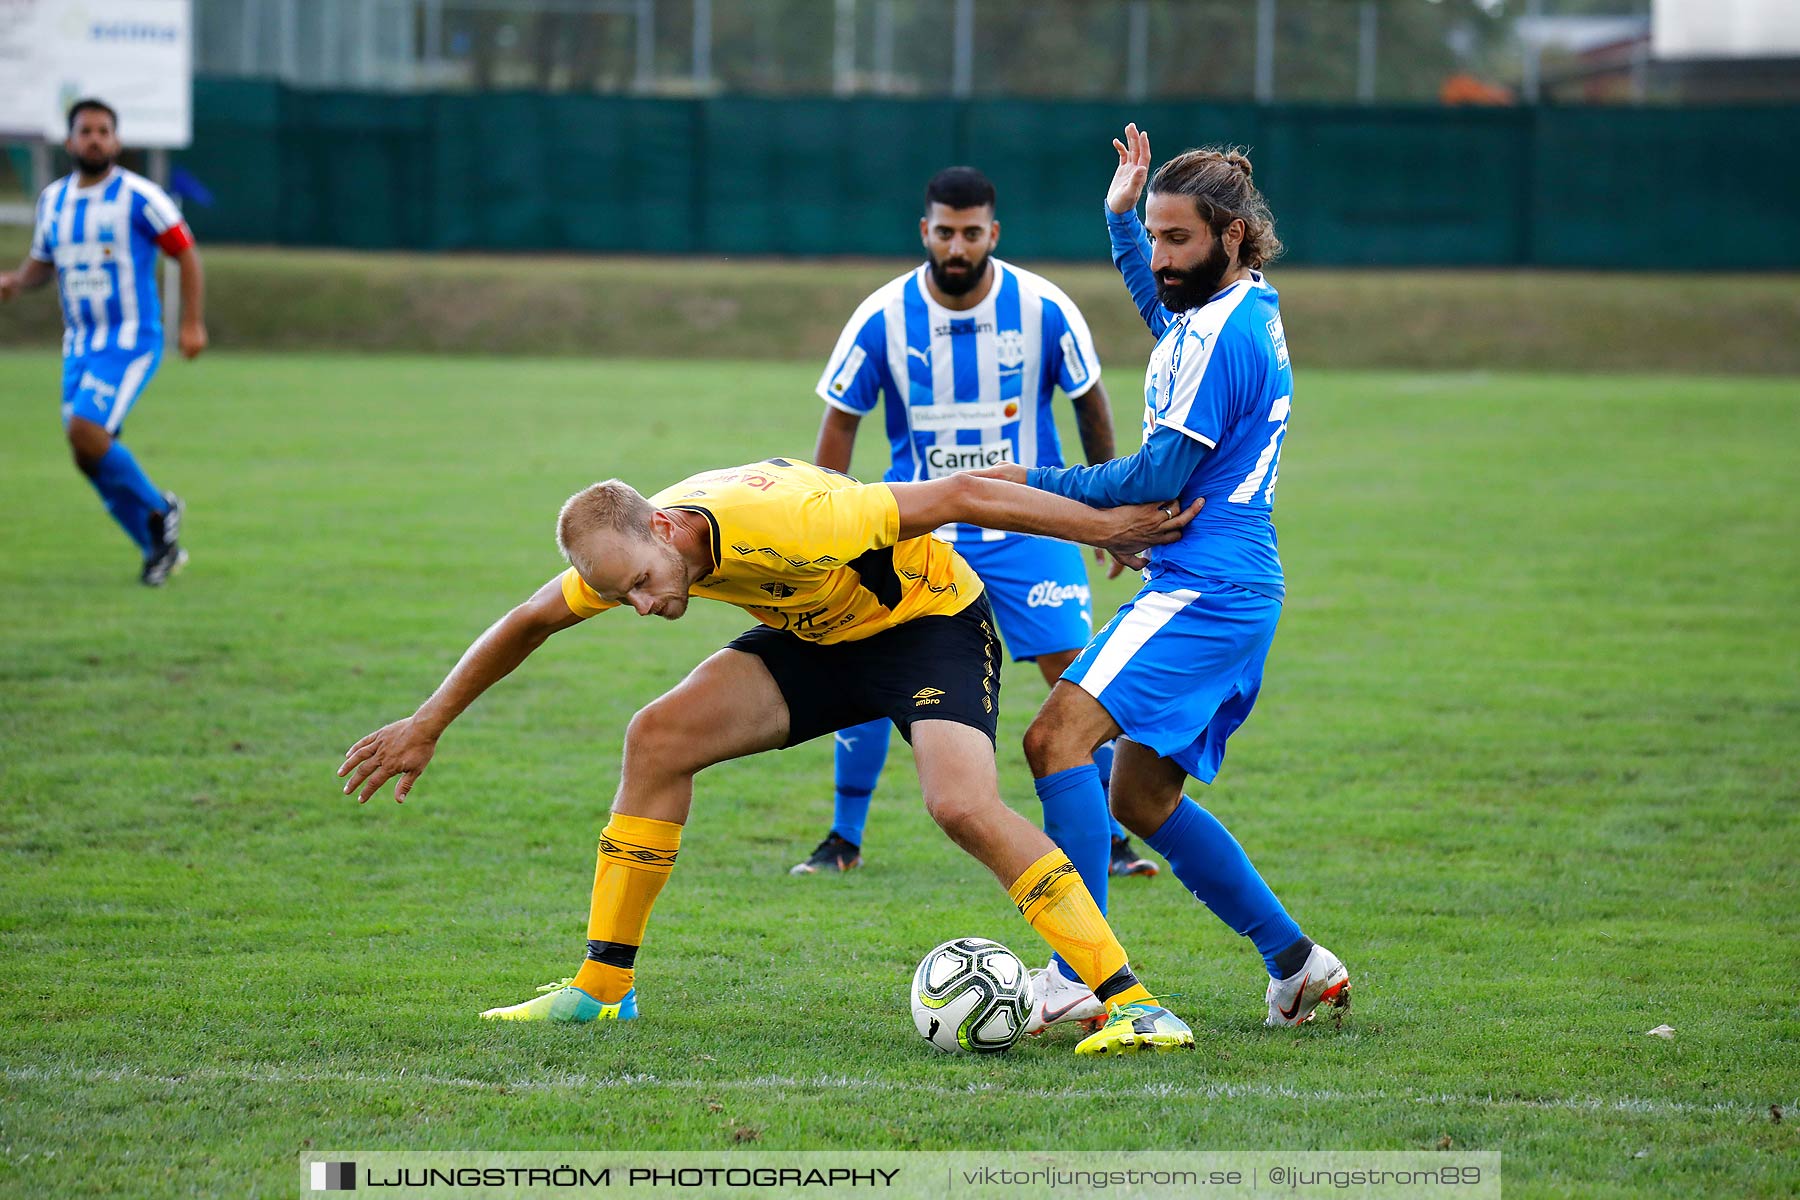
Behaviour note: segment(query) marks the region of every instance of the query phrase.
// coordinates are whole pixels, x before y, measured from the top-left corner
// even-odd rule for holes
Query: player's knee
[[[966,792],[951,793],[926,793],[925,800],[927,812],[941,829],[960,844],[966,842],[978,825],[987,806],[983,797]]]
[[[90,475],[111,447],[111,437],[102,426],[80,419],[69,421],[65,433],[75,464],[79,470]]]
[[[1040,714],[1029,726],[1023,738],[1023,748],[1026,759],[1034,777],[1041,778],[1062,769],[1061,760],[1067,756],[1066,739],[1054,721]]]
[[[632,718],[626,730],[624,754],[627,771],[635,774],[647,771],[659,773],[691,773],[688,760],[694,743],[693,731],[687,728],[677,705],[658,700],[638,711]]]
[[[1152,810],[1156,806],[1147,802],[1145,797],[1115,788],[1108,794],[1109,807],[1114,818],[1131,833],[1137,836],[1147,838],[1159,828],[1162,822],[1154,817]]]

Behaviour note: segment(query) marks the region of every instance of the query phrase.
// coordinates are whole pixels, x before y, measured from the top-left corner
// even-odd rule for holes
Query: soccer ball
[[[911,991],[912,1012],[918,1033],[938,1049],[947,1052],[1001,1053],[1011,1048],[1020,1037],[1032,1005],[1030,977],[1022,961],[1002,944],[982,938],[962,938],[943,943],[928,953],[916,968]]]

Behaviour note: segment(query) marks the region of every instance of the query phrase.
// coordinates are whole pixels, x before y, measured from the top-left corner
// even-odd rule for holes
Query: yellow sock
[[[572,984],[604,1003],[617,1003],[634,985],[634,964],[653,904],[674,867],[682,829],[680,824],[614,813],[600,837],[590,913],[587,955]]]
[[[1009,888],[1009,896],[1030,925],[1073,967],[1083,983],[1110,1008],[1132,1002],[1156,1003],[1153,995],[1137,981],[1129,968],[1126,955],[1069,858],[1060,850],[1053,850],[1029,866]]]

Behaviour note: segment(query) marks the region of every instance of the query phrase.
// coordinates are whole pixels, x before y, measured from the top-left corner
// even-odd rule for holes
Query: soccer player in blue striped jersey
[[[66,148],[77,170],[49,186],[37,200],[32,246],[17,271],[0,275],[0,302],[57,280],[64,316],[62,418],[74,461],[142,555],[140,581],[158,587],[187,560],[178,538],[183,508],[180,498],[155,486],[119,437],[126,418],[160,363],[164,337],[156,270],[158,252],[172,256],[180,265],[182,312],[179,346],[184,358],[195,358],[206,346],[202,272],[193,236],[171,199],[152,182],[115,164],[120,152],[115,110],[96,99],[83,99],[71,106]]]
[[[1249,717],[1286,592],[1271,512],[1292,407],[1293,373],[1276,293],[1258,269],[1281,252],[1268,206],[1252,181],[1250,161],[1235,150],[1193,149],[1163,165],[1150,183],[1144,222],[1135,213],[1151,162],[1148,135],[1129,125],[1106,203],[1115,261],[1156,342],[1146,373],[1142,447],[1130,456],[1087,468],[998,468],[986,472],[1101,507],[1165,494],[1205,505],[1180,539],[1127,564],[1144,568],[1144,587],[1100,632],[1059,680],[1026,735],[1026,756],[1040,787],[1100,793],[1092,748],[1116,737],[1109,796],[1113,814],[1164,856],[1185,887],[1261,952],[1269,977],[1265,993],[1269,1025],[1300,1025],[1322,1004],[1347,1005],[1350,977],[1339,958],[1304,935],[1223,824],[1182,793],[1189,775],[1210,784],[1221,767],[1228,736]]]
[[[928,261],[870,294],[848,321],[816,387],[825,408],[815,455],[817,464],[847,472],[860,422],[886,400],[883,423],[891,454],[889,482],[923,480],[1002,462],[1051,467],[1064,463],[1052,402],[1058,387],[1071,399],[1086,460],[1101,463],[1114,455],[1112,416],[1092,338],[1079,308],[1052,282],[993,256],[1000,234],[994,185],[973,167],[953,167],[937,173],[927,185],[919,231]],[[1092,635],[1091,592],[1081,549],[1064,542],[954,524],[937,532],[968,560],[985,582],[1007,650],[1016,661],[1035,661],[1048,684],[1057,679]],[[844,870],[859,863],[867,812],[890,745],[887,721],[842,730],[835,743],[835,813],[830,833],[794,874]],[[1107,872],[1154,874],[1156,867],[1133,851],[1122,827],[1100,836],[1053,798],[1045,802],[1045,828],[1071,858],[1104,909]]]

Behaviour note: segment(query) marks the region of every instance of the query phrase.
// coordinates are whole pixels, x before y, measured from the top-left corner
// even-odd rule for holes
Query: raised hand
[[[1135,209],[1148,178],[1151,154],[1147,132],[1141,131],[1131,122],[1124,131],[1124,141],[1115,138],[1112,143],[1118,155],[1118,164],[1107,194],[1107,204],[1110,210],[1121,215]]]

